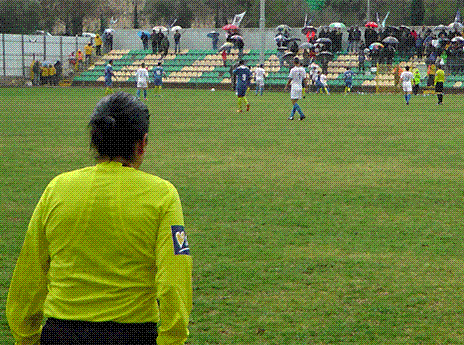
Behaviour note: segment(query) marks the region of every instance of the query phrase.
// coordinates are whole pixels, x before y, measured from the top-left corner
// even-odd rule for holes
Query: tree
[[[425,11],[424,4],[423,0],[412,0],[411,5],[411,25],[416,26],[418,26],[423,25],[424,21],[424,17]]]
[[[87,17],[94,16],[100,5],[100,0],[39,0],[47,13],[55,13],[58,18],[66,25],[66,34],[71,35],[77,35],[82,33],[83,29],[83,20]]]
[[[19,34],[29,34],[39,29],[40,15],[40,4],[32,0],[18,0],[14,1],[4,0],[0,0],[0,32],[4,33]]]
[[[187,28],[191,27],[191,24],[194,18],[194,12],[192,8],[191,9],[192,4],[187,0],[147,0],[143,12],[148,16],[150,21],[154,24],[158,24],[162,21],[169,24],[175,19],[177,19],[176,24],[182,27]]]

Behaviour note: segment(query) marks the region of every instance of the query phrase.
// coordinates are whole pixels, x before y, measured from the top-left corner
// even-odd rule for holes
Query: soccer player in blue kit
[[[105,86],[106,84],[105,95],[106,95],[110,94],[114,92],[112,88],[112,78],[114,75],[112,64],[113,64],[113,60],[110,60],[105,68],[104,75],[105,73]]]
[[[154,82],[155,96],[161,96],[160,94],[162,86],[162,77],[167,74],[165,73],[161,62],[158,62],[158,63],[157,67],[153,69]]]
[[[246,92],[250,85],[251,81],[252,73],[249,68],[245,65],[243,60],[239,60],[239,66],[235,69],[234,69],[233,73],[236,77],[236,94],[238,98],[238,108],[237,112],[242,112],[242,103],[245,103],[246,107],[246,111],[249,111],[250,105],[246,97]]]
[[[352,80],[354,73],[349,66],[348,68],[347,66],[346,72],[344,72],[343,77],[345,82],[345,86],[344,93],[347,94],[347,92],[351,92],[352,84]]]

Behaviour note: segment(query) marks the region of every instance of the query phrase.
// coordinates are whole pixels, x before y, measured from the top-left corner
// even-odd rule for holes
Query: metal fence
[[[79,49],[83,52],[83,48],[89,41],[89,37],[83,37],[55,36],[37,35],[0,34],[0,76],[19,76],[28,77],[31,63],[34,55],[36,60],[53,64],[59,59],[63,64],[66,69],[68,66],[68,56]]]

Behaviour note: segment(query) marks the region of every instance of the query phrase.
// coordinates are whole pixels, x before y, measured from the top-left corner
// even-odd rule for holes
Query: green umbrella
[[[335,28],[346,29],[346,28],[345,24],[339,22],[335,22],[333,23],[332,23],[328,26],[331,28]]]

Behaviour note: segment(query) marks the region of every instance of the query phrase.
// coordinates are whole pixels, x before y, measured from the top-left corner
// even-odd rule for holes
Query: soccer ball
[[[211,91],[214,92],[215,90],[215,88],[211,88]]]

